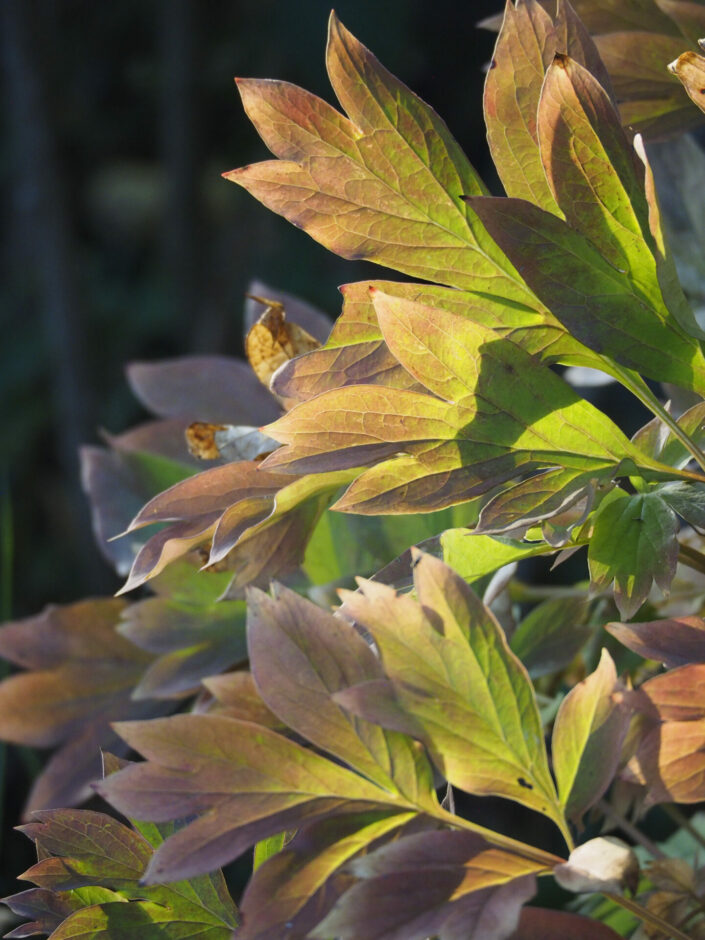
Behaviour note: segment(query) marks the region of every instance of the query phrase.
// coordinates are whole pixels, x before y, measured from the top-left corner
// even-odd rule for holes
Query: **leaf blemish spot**
[[[517,778],[517,783],[522,787],[526,789],[533,790],[533,785],[522,777]]]

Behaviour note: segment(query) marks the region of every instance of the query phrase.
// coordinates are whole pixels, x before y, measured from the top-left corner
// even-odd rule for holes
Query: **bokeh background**
[[[0,619],[30,615],[46,604],[115,590],[117,582],[93,548],[86,504],[80,488],[77,448],[82,443],[99,443],[101,429],[117,433],[143,417],[123,378],[125,362],[201,352],[240,354],[243,295],[253,277],[303,297],[335,316],[340,310],[338,284],[382,274],[381,269],[336,258],[219,175],[225,170],[270,156],[243,112],[233,82],[234,75],[285,78],[332,101],[323,63],[329,0],[1,0],[2,105],[0,149],[0,189],[5,227],[0,285],[0,403],[0,509],[1,517]],[[393,71],[439,111],[488,183],[494,186],[480,109],[484,69],[495,38],[474,23],[501,7],[499,0],[341,0],[336,9],[343,22]]]

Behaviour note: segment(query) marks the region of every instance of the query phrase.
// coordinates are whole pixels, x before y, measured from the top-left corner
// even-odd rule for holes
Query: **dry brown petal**
[[[266,310],[248,332],[245,342],[245,351],[251,366],[259,380],[268,388],[274,372],[286,362],[304,353],[320,347],[320,343],[306,331],[294,323],[287,322],[283,303],[255,296],[251,298],[267,306]]]

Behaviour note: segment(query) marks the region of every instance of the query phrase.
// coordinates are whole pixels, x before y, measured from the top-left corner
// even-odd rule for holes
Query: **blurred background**
[[[382,268],[338,259],[219,175],[224,171],[270,156],[242,111],[232,77],[276,77],[298,84],[331,101],[323,57],[330,0],[207,0],[119,0],[1,0],[2,86],[0,189],[5,225],[0,286],[0,392],[3,426],[0,436],[0,619],[28,616],[45,605],[116,590],[114,577],[93,547],[87,508],[80,487],[77,446],[100,441],[100,431],[120,432],[144,416],[124,383],[125,362],[198,353],[241,354],[243,295],[253,277],[309,300],[335,318],[340,311],[338,284],[384,274]],[[394,72],[440,113],[489,185],[497,190],[485,140],[481,106],[483,67],[490,58],[495,35],[475,28],[476,21],[502,7],[499,0],[385,0],[340,0],[336,9],[343,22]]]

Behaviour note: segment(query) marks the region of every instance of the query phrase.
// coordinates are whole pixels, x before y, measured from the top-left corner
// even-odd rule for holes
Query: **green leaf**
[[[190,937],[207,937],[211,940],[227,940],[237,924],[237,912],[219,871],[189,882],[183,881],[168,885],[143,886],[141,879],[155,847],[141,834],[105,814],[84,810],[51,810],[35,814],[35,821],[21,827],[25,834],[36,842],[40,861],[25,873],[25,877],[53,895],[53,903],[64,915],[51,936],[60,940],[76,937],[108,939],[139,936],[152,940],[183,937],[185,926]],[[160,833],[154,832],[157,845],[161,840]]]
[[[656,492],[631,496],[623,492],[601,506],[594,519],[594,528],[588,551],[588,558],[592,587],[600,591],[614,583],[615,601],[622,617],[628,619],[634,615],[647,597],[653,580],[665,593],[669,590],[676,569],[678,546],[676,536],[678,525],[675,513]]]
[[[282,850],[287,840],[287,833],[283,832],[267,838],[257,843],[254,848],[253,865],[253,871],[255,871],[263,864]]]
[[[373,581],[362,582],[358,593],[343,592],[346,613],[371,633],[380,651],[385,672],[391,681],[398,706],[421,729],[422,737],[436,764],[450,783],[473,793],[504,796],[544,813],[565,831],[547,761],[540,718],[531,683],[523,666],[511,651],[501,628],[463,580],[441,562],[417,551],[413,577],[418,601]],[[364,707],[364,689],[359,689],[359,704]],[[365,717],[374,714],[374,702]]]
[[[330,81],[349,117],[344,117],[327,103],[295,86],[275,81],[239,80],[238,85],[246,112],[269,148],[280,160],[256,164],[225,174],[274,211],[280,213],[331,250],[347,258],[366,259],[424,279],[505,296],[532,306],[533,299],[514,270],[462,200],[462,195],[487,192],[440,117],[389,73],[332,15],[330,24],[327,60]]]
[[[675,383],[699,392],[705,392],[705,358],[697,340],[684,332],[662,303],[653,305],[638,292],[628,273],[612,266],[586,237],[556,217],[521,199],[471,198],[471,203],[497,241],[520,268],[523,276],[541,300],[576,338],[592,349],[650,377]]]
[[[550,599],[536,606],[520,623],[511,635],[510,646],[515,655],[521,660],[532,679],[546,674],[558,672],[570,664],[592,634],[592,627],[586,623],[589,607],[586,597],[575,596]]]
[[[553,766],[561,804],[570,820],[578,820],[607,790],[618,767],[622,746],[631,720],[631,710],[624,705],[615,702],[614,695],[624,688],[618,680],[614,663],[607,651],[603,649],[599,665],[593,673],[574,687],[562,702],[555,721],[552,739]]]
[[[506,565],[534,556],[557,553],[558,549],[542,541],[526,542],[504,538],[479,535],[468,529],[457,528],[446,531],[440,538],[444,562],[456,571],[465,581],[472,583]]]

